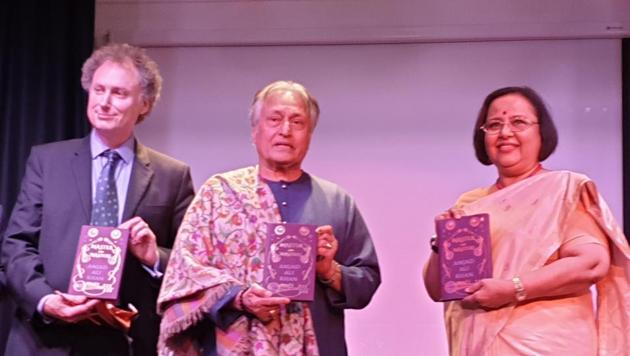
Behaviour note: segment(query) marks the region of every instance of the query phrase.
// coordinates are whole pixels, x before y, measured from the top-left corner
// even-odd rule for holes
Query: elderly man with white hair
[[[253,355],[346,355],[347,351],[344,334],[344,309],[360,309],[368,304],[380,283],[380,272],[374,247],[366,225],[353,199],[337,185],[305,172],[302,167],[319,115],[319,107],[315,98],[300,84],[288,81],[278,81],[268,85],[256,94],[250,110],[251,132],[258,154],[258,165],[215,175],[205,182],[187,211],[180,229],[164,280],[158,303],[163,316],[159,346],[160,354],[200,353],[206,355],[244,354]],[[268,223],[281,222],[317,225],[317,252],[315,297],[312,303],[291,302],[288,298],[273,296],[272,292],[262,287],[265,242]]]

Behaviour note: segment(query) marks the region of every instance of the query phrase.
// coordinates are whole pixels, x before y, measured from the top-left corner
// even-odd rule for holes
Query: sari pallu
[[[160,355],[200,354],[195,341],[186,331],[201,321],[216,302],[233,286],[243,286],[262,282],[264,255],[264,242],[267,222],[281,222],[279,211],[270,188],[259,179],[257,167],[250,167],[213,176],[203,185],[188,209],[179,231],[164,278],[158,302],[158,311],[163,314],[158,350]],[[280,310],[280,318],[266,326],[256,318],[241,316],[225,331],[215,327],[217,355],[318,355],[310,310],[303,304],[301,308],[288,312],[284,305]]]
[[[592,326],[597,335],[575,335],[575,331],[570,329],[581,315],[555,315],[549,320],[541,320],[537,323],[531,321],[537,317],[527,319],[516,316],[522,311],[529,313],[528,306],[537,303],[536,308],[544,313],[546,306],[560,310],[573,307],[573,300],[556,308],[568,298],[554,297],[517,305],[511,305],[492,311],[462,309],[460,302],[445,302],[445,321],[449,342],[449,350],[452,355],[491,355],[524,353],[516,348],[507,350],[497,345],[508,345],[502,335],[503,330],[519,330],[523,332],[511,340],[532,340],[544,333],[542,340],[548,340],[548,344],[535,345],[540,354],[580,354],[580,349],[553,337],[554,330],[560,335],[571,333],[576,337],[591,338],[597,342],[596,348],[599,355],[626,355],[630,347],[630,249],[623,233],[605,202],[598,193],[593,182],[585,176],[567,171],[554,171],[540,174],[488,195],[488,189],[480,189],[464,194],[456,204],[467,214],[490,213],[494,278],[508,279],[543,267],[560,247],[568,227],[565,222],[581,203],[607,237],[611,256],[611,265],[607,276],[596,284],[597,294],[597,309]]]

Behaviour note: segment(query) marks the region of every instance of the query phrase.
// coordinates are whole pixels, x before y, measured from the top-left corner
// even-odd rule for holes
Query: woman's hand
[[[440,297],[440,282],[438,253],[430,253],[430,256],[423,269],[423,278],[426,290],[432,300],[439,301]],[[446,219],[459,218],[465,214],[461,208],[453,207],[446,211],[437,215],[435,218],[436,221]]]
[[[496,309],[513,302],[516,300],[515,288],[513,282],[510,280],[495,278],[491,278],[487,279],[483,279],[472,285],[466,289],[466,293],[472,293],[461,301],[462,306],[467,309],[475,309],[479,308],[486,309]]]
[[[460,208],[456,207],[452,207],[446,211],[439,214],[435,217],[435,220],[451,219],[453,218],[458,219],[465,215],[464,211]]]

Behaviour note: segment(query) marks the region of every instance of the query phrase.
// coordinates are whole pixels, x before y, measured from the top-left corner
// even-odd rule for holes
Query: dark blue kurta
[[[347,355],[347,348],[345,340],[344,309],[362,309],[369,303],[380,283],[380,273],[375,249],[367,227],[353,199],[342,189],[334,183],[303,173],[298,180],[291,182],[276,182],[264,180],[271,189],[278,205],[283,222],[319,225],[331,225],[339,246],[335,259],[341,266],[343,296],[319,281],[316,283],[314,300],[310,305],[320,355],[327,356]],[[241,288],[235,286],[213,306],[208,316],[214,325],[226,330],[242,313],[229,307]],[[205,333],[201,340],[204,355],[216,355],[214,333]]]
[[[335,259],[341,266],[343,296],[319,281],[315,285],[315,300],[310,304],[320,355],[347,355],[344,325],[344,309],[360,309],[366,307],[380,283],[380,273],[375,249],[367,227],[352,197],[337,185],[317,177],[305,173],[295,182],[267,182],[271,189],[278,204],[283,221],[290,223],[312,224],[317,226],[331,225],[339,246]]]

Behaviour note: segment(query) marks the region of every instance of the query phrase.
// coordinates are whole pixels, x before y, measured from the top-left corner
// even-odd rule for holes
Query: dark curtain
[[[23,0],[19,1],[3,1],[0,8],[0,202],[5,210],[5,219],[9,215],[16,198],[28,154],[32,145],[82,136],[88,132],[89,125],[85,116],[86,96],[80,85],[80,71],[82,63],[91,53],[94,40],[94,0],[59,1],[55,0],[36,1]]]
[[[630,240],[630,38],[626,38],[622,40],[622,129],[623,173],[623,219],[624,231],[626,238]]]
[[[3,1],[0,5],[0,204],[5,216],[0,218],[0,237],[9,216],[19,190],[20,183],[31,146],[47,142],[84,136],[90,129],[85,115],[87,97],[80,85],[80,71],[83,61],[92,53],[94,38],[94,0],[78,0],[74,1],[58,0],[21,0],[17,1]],[[11,310],[11,305],[3,289],[4,279],[0,268],[0,355],[3,353]]]

